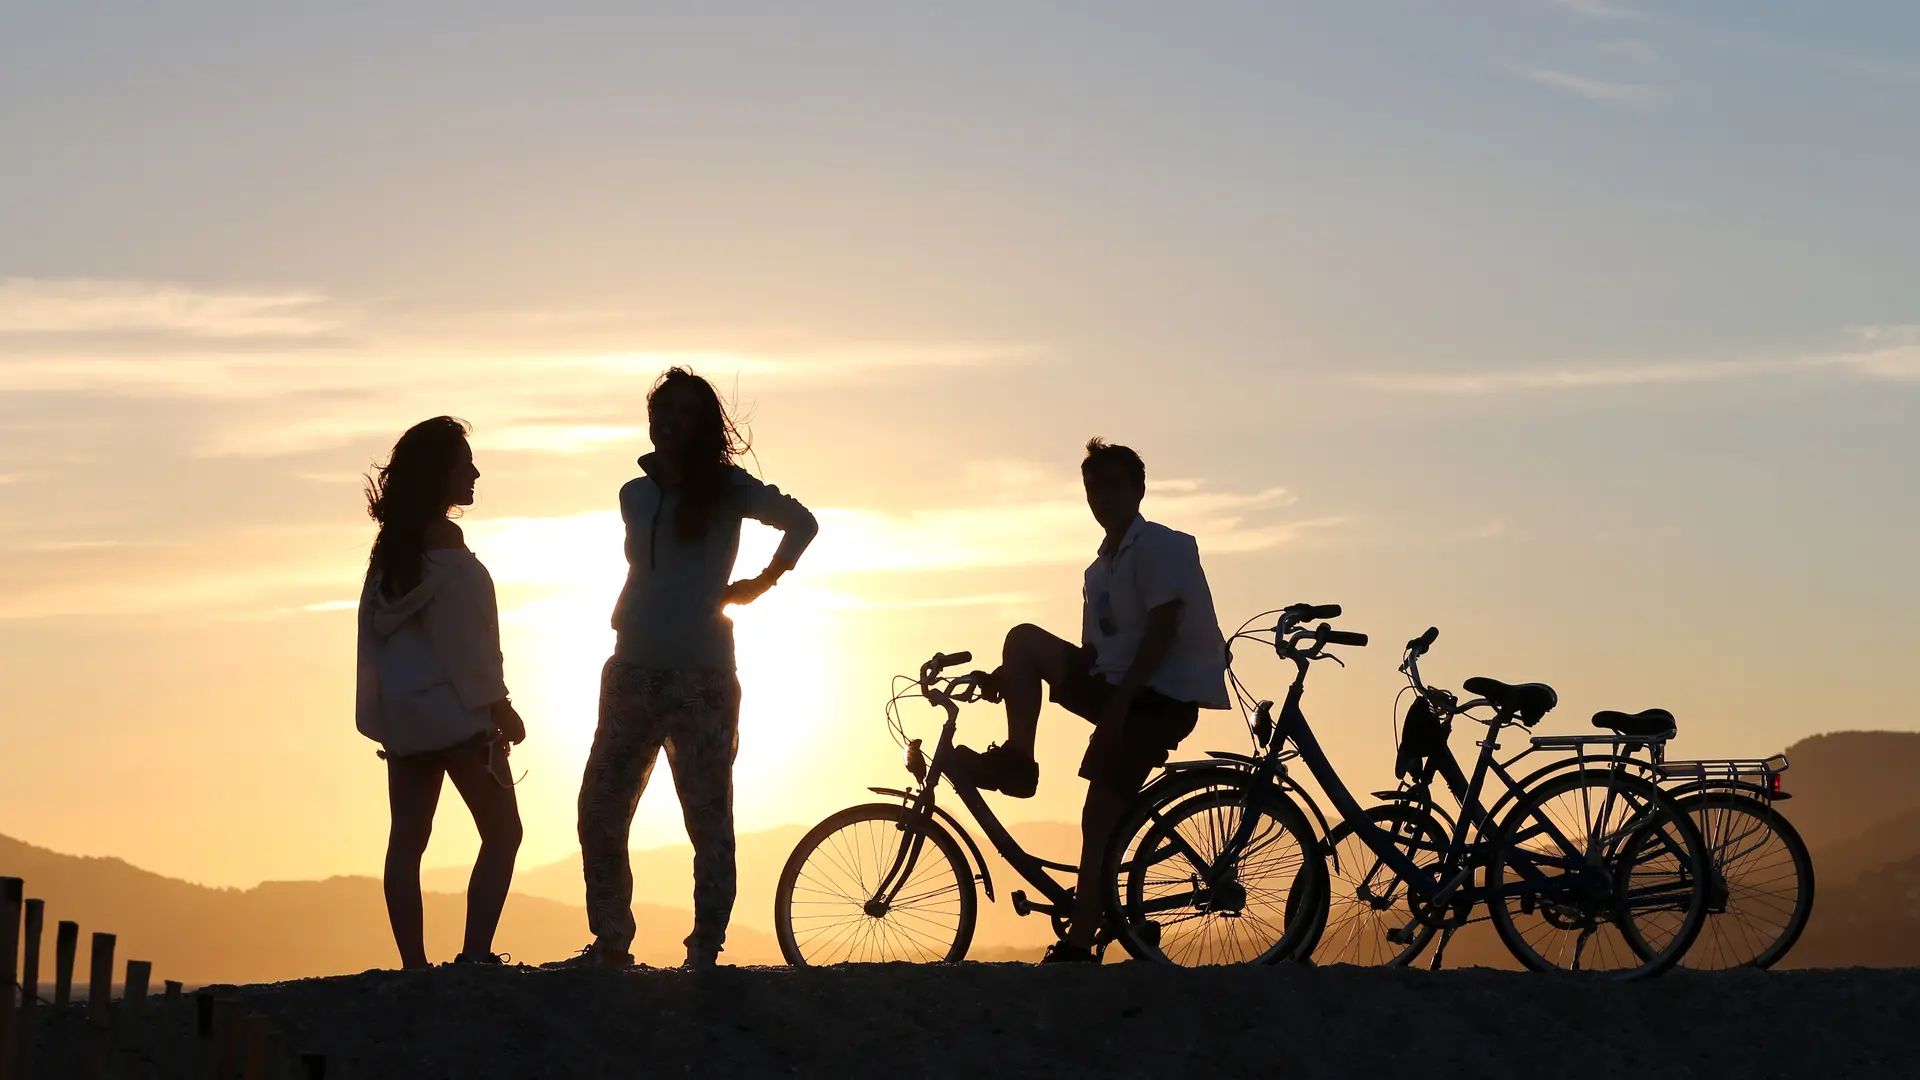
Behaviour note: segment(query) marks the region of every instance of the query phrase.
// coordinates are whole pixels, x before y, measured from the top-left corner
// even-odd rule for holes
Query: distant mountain
[[[1780,805],[1812,850],[1818,853],[1864,833],[1882,822],[1920,809],[1920,732],[1847,731],[1813,736],[1785,749],[1792,765],[1784,778],[1786,788],[1795,798]],[[1920,836],[1910,849],[1890,852],[1890,858],[1920,853]]]
[[[379,881],[368,877],[338,877],[320,881],[269,882],[247,890],[209,888],[163,877],[114,858],[75,858],[0,836],[0,874],[24,878],[27,895],[47,900],[42,979],[51,986],[54,923],[63,919],[78,921],[83,934],[78,976],[84,981],[91,932],[103,930],[117,934],[116,957],[151,960],[157,979],[177,979],[188,983],[272,981],[393,966],[397,963]],[[518,893],[509,897],[495,947],[522,961],[537,963],[566,957],[590,939],[581,908]],[[634,950],[641,960],[658,965],[678,964],[685,955],[681,940],[691,925],[691,912],[644,904],[637,910],[643,933]],[[429,892],[423,899],[429,957],[443,962],[457,953],[465,909],[462,895]],[[778,963],[780,955],[771,935],[742,926],[731,934],[725,958],[731,963]]]
[[[1788,967],[1874,966],[1920,966],[1920,856],[1874,869],[1839,889],[1817,893],[1815,913],[1804,935],[1788,958]]]

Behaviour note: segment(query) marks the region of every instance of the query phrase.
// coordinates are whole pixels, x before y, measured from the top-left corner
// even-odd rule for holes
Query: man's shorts
[[[1069,653],[1067,678],[1051,688],[1050,699],[1071,712],[1096,724],[1078,774],[1093,783],[1128,796],[1141,789],[1152,770],[1167,761],[1172,750],[1195,728],[1198,714],[1197,703],[1177,701],[1147,687],[1136,693],[1122,724],[1099,724],[1102,709],[1118,688],[1092,673],[1093,654],[1091,649],[1081,648]]]

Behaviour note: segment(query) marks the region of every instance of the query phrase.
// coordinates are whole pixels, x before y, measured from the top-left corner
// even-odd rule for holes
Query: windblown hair
[[[1110,443],[1099,437],[1093,437],[1086,445],[1086,455],[1081,465],[1083,476],[1093,468],[1115,468],[1123,470],[1138,489],[1145,490],[1145,465],[1139,455],[1129,447]]]
[[[712,519],[727,497],[730,485],[729,471],[737,458],[750,450],[750,446],[709,381],[688,369],[676,366],[663,373],[649,392],[647,401],[650,414],[657,396],[670,390],[693,395],[700,418],[687,446],[680,485],[680,497],[674,523],[675,535],[685,543],[703,538]]]
[[[410,427],[395,444],[387,462],[367,478],[365,491],[370,517],[381,525],[371,550],[368,573],[379,578],[382,592],[390,598],[400,596],[418,585],[422,577],[425,531],[432,523],[445,518],[452,505],[448,497],[449,479],[471,427],[464,420],[440,415]]]

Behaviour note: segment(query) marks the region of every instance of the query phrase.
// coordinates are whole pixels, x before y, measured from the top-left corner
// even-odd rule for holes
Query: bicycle
[[[1781,778],[1790,763],[1783,753],[1764,759],[1710,759],[1658,762],[1656,768],[1680,807],[1694,819],[1708,849],[1712,875],[1708,919],[1680,966],[1695,970],[1717,970],[1741,966],[1765,969],[1774,966],[1791,950],[1809,921],[1815,897],[1815,879],[1811,856],[1803,839],[1774,804],[1788,798]]]
[[[1694,821],[1708,847],[1709,871],[1709,915],[1698,938],[1680,963],[1687,969],[1714,970],[1743,966],[1765,969],[1775,965],[1792,949],[1810,919],[1815,893],[1815,876],[1808,846],[1775,804],[1788,798],[1782,779],[1790,764],[1784,753],[1761,759],[1667,759],[1666,745],[1677,733],[1677,720],[1666,709],[1650,709],[1636,714],[1603,710],[1592,717],[1595,725],[1632,739],[1625,754],[1666,790]]]
[[[868,790],[900,802],[858,804],[827,817],[801,839],[785,864],[775,894],[775,929],[784,958],[794,966],[847,962],[958,962],[967,955],[977,918],[976,880],[990,901],[995,900],[994,883],[980,847],[959,820],[936,800],[939,784],[944,778],[995,850],[1043,899],[1031,900],[1023,889],[1008,896],[1017,915],[1049,915],[1056,935],[1064,939],[1075,889],[1054,879],[1048,871],[1077,876],[1079,866],[1040,858],[1023,851],[967,777],[947,771],[961,704],[998,699],[989,675],[980,671],[942,679],[944,669],[972,662],[968,652],[931,657],[907,691],[896,691],[887,708],[889,727],[905,751],[905,765],[917,784],[910,788],[872,787]],[[921,739],[907,739],[898,712],[899,701],[918,695],[947,714],[932,756],[926,756]],[[1103,933],[1097,944],[1102,951],[1110,938]]]
[[[1509,765],[1536,751],[1572,751],[1573,755],[1555,762],[1519,781],[1525,787],[1560,769],[1605,761],[1609,766],[1637,768],[1666,791],[1700,830],[1708,855],[1708,916],[1699,936],[1678,963],[1688,969],[1717,970],[1738,966],[1772,967],[1793,947],[1811,916],[1815,885],[1811,856],[1803,840],[1774,804],[1787,798],[1781,777],[1790,765],[1784,754],[1762,759],[1667,759],[1666,745],[1678,732],[1673,713],[1659,708],[1633,713],[1605,710],[1593,714],[1592,724],[1613,734],[1537,736]],[[1417,780],[1396,794],[1403,798],[1424,781]],[[1437,631],[1431,628],[1423,639],[1430,646]]]
[[[1479,697],[1460,706],[1447,691],[1429,691],[1420,680],[1417,661],[1432,639],[1410,641],[1402,669],[1437,717],[1470,716],[1489,727],[1470,780],[1441,741],[1435,764],[1459,790],[1462,811],[1450,822],[1412,798],[1364,811],[1323,753],[1300,707],[1308,669],[1333,646],[1365,646],[1366,635],[1333,629],[1340,607],[1297,604],[1281,610],[1270,639],[1243,626],[1232,639],[1265,643],[1297,668],[1277,721],[1267,700],[1252,708],[1258,757],[1214,752],[1210,761],[1172,764],[1129,808],[1109,847],[1106,886],[1117,939],[1135,957],[1168,958],[1160,943],[1178,944],[1181,927],[1219,915],[1236,918],[1243,861],[1257,854],[1249,810],[1294,805],[1285,762],[1299,758],[1342,816],[1311,864],[1298,870],[1278,939],[1252,959],[1268,962],[1313,955],[1328,926],[1336,874],[1346,890],[1341,902],[1371,911],[1371,932],[1404,965],[1441,931],[1459,927],[1483,906],[1510,953],[1534,970],[1597,968],[1626,979],[1654,975],[1678,962],[1706,917],[1705,846],[1691,821],[1657,785],[1624,766],[1565,768],[1533,787],[1520,784],[1495,757],[1503,728],[1536,725],[1558,702],[1550,686],[1474,678],[1463,687]],[[1239,809],[1239,818],[1210,855],[1174,824],[1222,804]],[[1490,772],[1509,786],[1491,811],[1480,799]]]

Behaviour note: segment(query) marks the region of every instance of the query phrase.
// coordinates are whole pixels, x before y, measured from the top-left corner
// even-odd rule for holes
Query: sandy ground
[[[1855,969],[1786,972],[1674,973],[1653,982],[1617,985],[1594,977],[1467,970],[1428,972],[1296,967],[1177,970],[1132,964],[1057,969],[1018,964],[967,964],[944,968],[884,965],[805,970],[727,967],[703,973],[446,968],[420,973],[382,972],[228,990],[287,1027],[289,1048],[325,1051],[331,1079],[546,1077],[1171,1077],[1175,1076],[1396,1077],[1911,1077],[1920,1069],[1920,971]],[[154,1058],[191,1061],[191,999],[150,1019],[142,1040]],[[47,1043],[78,1016],[42,1025]],[[44,1076],[70,1075],[51,1059]]]

